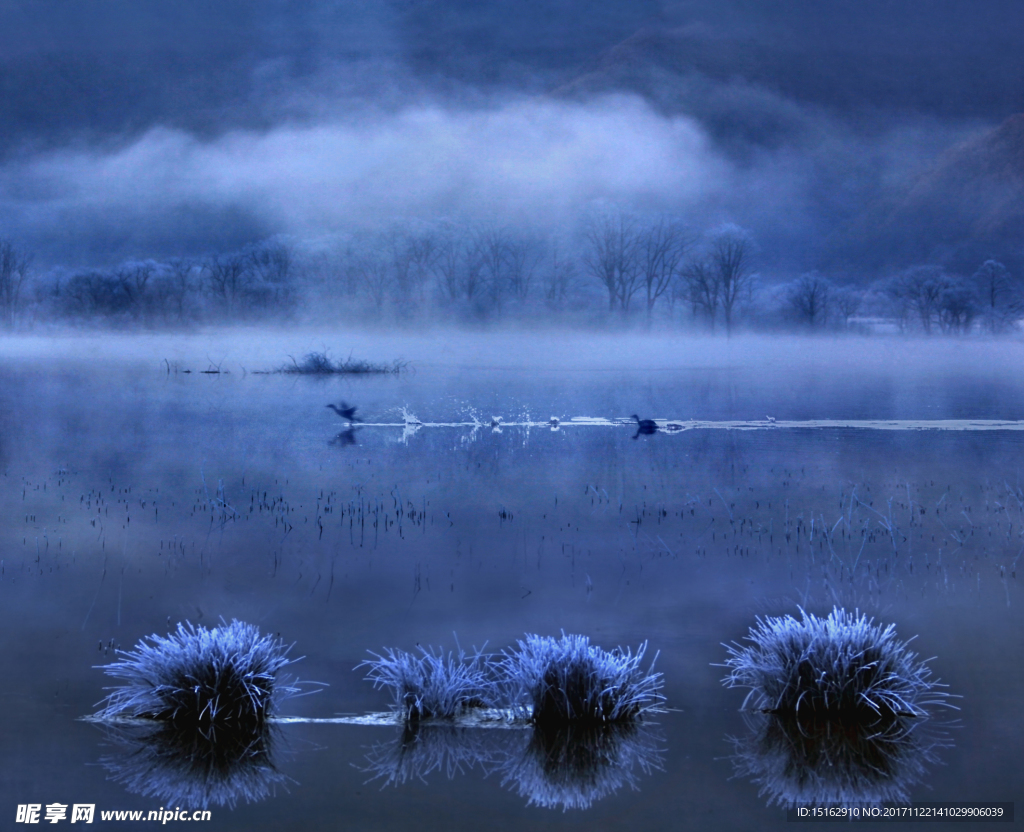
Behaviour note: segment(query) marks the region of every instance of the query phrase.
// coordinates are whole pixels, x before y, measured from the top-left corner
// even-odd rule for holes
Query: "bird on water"
[[[632,418],[637,421],[637,432],[634,436],[634,439],[641,434],[648,435],[653,434],[658,431],[658,425],[654,420],[648,419],[641,420],[637,414],[633,414]]]
[[[347,405],[343,400],[338,405],[332,404],[325,405],[338,414],[341,418],[346,419],[350,424],[363,421],[354,415],[359,407]]]

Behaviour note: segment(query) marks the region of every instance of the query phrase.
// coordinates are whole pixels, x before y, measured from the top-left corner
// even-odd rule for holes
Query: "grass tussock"
[[[883,717],[925,717],[929,706],[949,704],[939,682],[932,679],[928,665],[896,637],[894,625],[883,626],[861,614],[836,608],[824,619],[801,610],[800,620],[788,616],[760,619],[747,638],[749,645],[725,645],[730,655],[724,665],[730,669],[723,684],[750,689],[743,706],[772,714],[874,720]]]
[[[618,648],[609,652],[591,644],[586,636],[564,634],[559,638],[529,634],[517,643],[517,647],[505,652],[499,666],[503,686],[513,707],[528,709],[534,723],[541,725],[563,725],[571,723],[612,723],[636,720],[644,713],[660,711],[664,701],[661,674],[653,671],[653,664],[645,671],[641,666],[646,648],[645,641],[635,653]]]
[[[419,655],[386,647],[382,655],[370,652],[373,657],[358,666],[368,668],[366,679],[372,682],[375,688],[389,690],[393,698],[393,706],[408,722],[424,719],[454,719],[472,709],[494,707],[496,686],[491,677],[489,657],[480,652],[469,655],[462,651],[455,653],[419,647]]]
[[[278,369],[278,373],[306,375],[329,375],[344,374],[353,375],[376,374],[398,374],[408,368],[408,362],[397,360],[390,363],[375,363],[363,360],[354,359],[350,356],[343,361],[333,361],[325,351],[307,353],[300,362],[290,355],[292,364],[283,365]]]
[[[181,622],[176,631],[164,637],[153,635],[141,640],[132,651],[120,651],[121,660],[101,667],[107,675],[125,681],[122,685],[110,689],[95,717],[101,720],[134,718],[173,723],[180,728],[194,728],[205,734],[219,729],[255,731],[263,727],[281,699],[298,692],[289,680],[277,678],[280,670],[292,662],[286,656],[288,649],[280,640],[260,633],[258,627],[235,620],[228,624],[210,629]]]

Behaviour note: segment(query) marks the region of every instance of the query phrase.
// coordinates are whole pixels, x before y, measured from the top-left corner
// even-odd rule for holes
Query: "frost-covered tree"
[[[603,285],[608,294],[610,312],[618,309],[624,313],[628,311],[632,299],[639,287],[640,274],[639,263],[639,236],[636,219],[622,212],[592,218],[587,224],[584,233],[585,244],[581,259],[587,273]]]
[[[826,326],[830,304],[834,290],[830,281],[818,273],[814,272],[799,277],[790,284],[786,292],[786,300],[797,321],[811,328]]]
[[[651,222],[641,229],[638,240],[637,257],[641,282],[644,294],[647,323],[651,323],[655,304],[680,276],[685,255],[694,245],[693,238],[679,222],[664,217]]]
[[[969,332],[979,309],[978,298],[973,288],[961,280],[948,278],[939,301],[939,320],[942,330],[947,333],[960,334]]]
[[[918,265],[911,268],[885,282],[883,291],[890,301],[892,311],[899,321],[901,329],[910,318],[916,318],[925,334],[930,334],[939,320],[940,304],[943,293],[950,285],[950,279],[939,266]]]
[[[714,331],[715,321],[719,303],[720,286],[717,271],[708,258],[698,258],[686,265],[682,272],[682,277],[684,284],[683,295],[690,303],[694,318],[703,318],[712,332]]]
[[[727,334],[731,333],[737,308],[740,302],[750,296],[753,290],[754,275],[751,269],[751,263],[754,245],[752,238],[745,230],[731,224],[722,227],[713,232],[710,239],[710,263],[716,275],[719,289],[719,299]]]
[[[848,328],[850,319],[858,312],[864,301],[864,292],[856,287],[850,286],[842,286],[833,290],[831,294],[832,305],[842,323],[843,329]]]
[[[978,296],[979,311],[984,328],[990,332],[997,333],[1006,330],[1024,311],[1024,294],[1019,283],[1002,263],[994,260],[986,260],[970,279],[974,285]]]

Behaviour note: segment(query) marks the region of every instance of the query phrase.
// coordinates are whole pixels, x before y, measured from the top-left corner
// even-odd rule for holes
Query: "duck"
[[[637,414],[633,414],[632,418],[637,422],[637,433],[635,438],[641,434],[648,435],[655,433],[658,429],[658,425],[654,420],[648,419],[641,420]]]
[[[338,405],[330,404],[325,406],[335,411],[341,418],[346,419],[350,424],[363,421],[354,415],[359,407],[347,405],[343,400]]]

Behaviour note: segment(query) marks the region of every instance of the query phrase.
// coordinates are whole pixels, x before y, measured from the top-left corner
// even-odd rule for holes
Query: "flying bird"
[[[350,424],[363,421],[354,415],[358,408],[357,406],[349,406],[342,400],[338,405],[332,404],[325,405],[326,407],[332,409],[342,418],[347,420]]]

